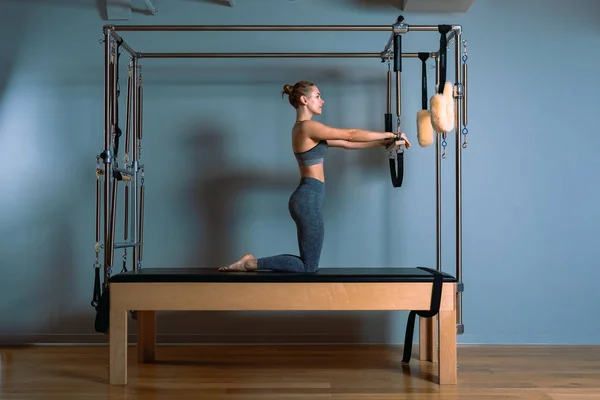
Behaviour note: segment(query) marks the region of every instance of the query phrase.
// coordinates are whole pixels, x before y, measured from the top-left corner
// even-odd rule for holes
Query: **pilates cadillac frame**
[[[95,281],[92,305],[98,310],[103,307],[110,315],[105,327],[110,336],[110,384],[127,384],[127,312],[133,312],[138,322],[138,359],[143,362],[153,361],[155,351],[155,310],[427,310],[420,313],[419,357],[439,364],[439,384],[457,384],[456,336],[463,333],[462,312],[462,148],[466,148],[467,102],[466,84],[467,80],[466,55],[462,51],[462,28],[458,25],[445,25],[446,31],[442,32],[439,25],[407,25],[401,15],[394,24],[388,25],[136,25],[104,25],[104,144],[102,152],[96,157],[96,208]],[[392,63],[396,79],[396,114],[400,128],[402,58],[419,58],[419,53],[402,53],[402,36],[407,32],[440,31],[449,45],[454,41],[455,59],[454,91],[456,146],[455,170],[456,226],[456,248],[455,277],[442,272],[441,238],[441,158],[445,157],[446,133],[436,135],[436,268],[392,269],[371,268],[323,270],[312,276],[252,273],[247,274],[215,273],[213,269],[143,269],[144,166],[141,162],[143,86],[140,59],[161,58],[375,58]],[[128,31],[373,31],[392,32],[382,53],[156,53],[134,51],[118,33]],[[120,47],[129,53],[125,138],[123,165],[119,165],[117,156],[120,131],[118,119],[118,60]],[[115,242],[116,205],[119,181],[125,184],[124,242]],[[124,248],[123,267],[120,274],[112,276],[115,249]],[[388,71],[386,127],[391,115],[391,71]],[[439,79],[441,49],[428,53],[436,62],[436,84]],[[127,267],[127,248],[132,248],[133,258],[130,271]],[[439,346],[436,345],[436,318],[439,325]],[[459,138],[461,127],[465,140],[461,146]],[[103,265],[99,262],[103,252]]]

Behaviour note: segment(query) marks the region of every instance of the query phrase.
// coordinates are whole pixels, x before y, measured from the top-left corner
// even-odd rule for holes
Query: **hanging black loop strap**
[[[417,315],[423,318],[430,318],[438,314],[441,302],[443,276],[439,271],[424,267],[418,267],[418,268],[429,272],[434,276],[433,281],[430,306],[429,310],[420,310],[418,311],[414,310],[410,311],[407,323],[404,345],[402,363],[409,363],[411,358],[413,341],[415,319]]]
[[[395,152],[395,144],[391,144],[388,149],[389,155],[389,160],[391,179],[393,187],[399,187],[402,185],[403,177],[403,152]],[[391,113],[385,113],[385,132],[393,132],[393,121]]]
[[[393,187],[397,188],[402,186],[403,180],[404,166],[403,151],[401,148],[397,148],[395,144],[392,144],[389,153],[389,159],[390,175]],[[399,101],[401,88],[401,83],[397,81],[401,79],[402,69],[402,35],[400,34],[395,35],[393,40],[394,52],[394,64],[393,68],[396,75],[396,79],[397,101]],[[397,109],[398,127],[399,128],[401,113],[400,106],[398,102],[396,105]],[[398,23],[400,23],[404,20],[404,16],[398,16]],[[398,136],[401,132],[397,132]],[[390,125],[390,131],[392,131],[391,127]]]
[[[429,53],[425,52],[419,52],[418,55],[419,58],[422,62],[422,110],[427,110],[428,106],[427,85],[427,71],[426,62],[429,57]]]
[[[393,187],[401,187],[403,182],[404,163],[403,156],[404,155],[402,151],[396,153],[396,157],[389,160],[391,179]]]
[[[445,88],[447,69],[447,33],[453,28],[449,25],[438,25],[438,30],[440,33],[440,47],[439,51],[440,63],[440,75],[439,84],[437,92],[439,94],[443,94],[444,86]]]
[[[404,169],[403,150],[396,150],[396,145],[393,143],[386,148],[387,152],[388,150],[389,160],[390,175],[393,187],[402,187]],[[394,40],[395,49],[394,68],[394,72],[401,72],[401,42],[402,38],[399,34]],[[393,116],[390,109],[390,104],[388,101],[388,109],[384,116],[385,132],[394,132],[393,121]],[[388,70],[388,95],[391,95],[392,89],[392,82],[391,71]],[[399,114],[397,118],[401,118]]]
[[[393,187],[401,187],[403,180],[404,164],[403,155],[404,155],[402,150],[398,151],[396,150],[396,146],[393,142],[388,148],[389,156],[389,160],[390,174]],[[388,112],[385,116],[385,132],[393,132],[393,127],[392,114]]]

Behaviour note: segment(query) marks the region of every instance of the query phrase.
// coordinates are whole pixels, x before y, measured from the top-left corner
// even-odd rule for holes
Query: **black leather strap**
[[[108,333],[109,328],[110,312],[110,291],[107,287],[103,292],[97,305],[95,308],[96,314],[94,325],[96,331],[100,333]]]
[[[426,62],[429,57],[429,53],[425,52],[421,52],[417,54],[419,58],[422,62],[422,110],[428,110],[427,82],[427,71]]]
[[[384,120],[385,132],[393,132],[393,117],[391,113],[387,113],[385,114],[384,115]]]
[[[95,266],[95,274],[94,283],[93,294],[93,298],[91,302],[92,307],[96,308],[97,307],[100,300],[101,294],[100,273],[100,268]]]
[[[113,150],[115,159],[117,157],[119,150],[119,140],[122,135],[122,131],[119,125],[119,99],[120,95],[119,72],[120,49],[122,42],[122,40],[117,42],[117,48],[116,67],[117,73],[115,77],[117,89],[115,95],[116,109],[115,114],[115,133],[114,148]]]
[[[440,75],[439,84],[437,92],[439,94],[443,94],[444,87],[445,87],[447,71],[447,33],[453,28],[449,25],[439,25],[438,30],[440,34],[440,46],[439,50],[440,64]]]
[[[393,187],[402,187],[404,167],[403,152],[397,152],[395,158],[389,158],[390,171],[391,179]],[[384,114],[385,130],[387,132],[393,132],[393,117],[391,113]]]
[[[389,161],[391,179],[393,187],[401,187],[403,182],[404,163],[403,156],[403,152],[396,152],[396,159],[390,158]]]
[[[418,267],[418,268],[429,272],[434,276],[431,297],[430,309],[426,310],[414,310],[410,311],[407,323],[404,345],[403,357],[402,362],[405,363],[409,363],[411,359],[413,340],[415,320],[417,315],[423,318],[430,318],[438,314],[441,302],[442,287],[443,281],[443,276],[439,271],[424,267]]]

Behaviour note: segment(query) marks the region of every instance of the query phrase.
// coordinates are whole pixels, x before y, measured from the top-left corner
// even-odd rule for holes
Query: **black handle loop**
[[[404,156],[403,152],[397,152],[396,159],[389,159],[390,175],[393,187],[398,188],[402,186],[404,174],[404,161],[403,156]]]

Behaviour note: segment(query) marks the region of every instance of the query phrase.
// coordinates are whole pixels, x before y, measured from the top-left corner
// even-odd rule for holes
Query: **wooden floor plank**
[[[413,359],[409,365],[401,364],[402,346],[326,346],[280,346],[218,346],[158,345],[157,360],[154,364],[139,364],[133,347],[129,353],[129,384],[124,387],[108,386],[108,348],[104,346],[29,346],[0,348],[0,399],[27,400],[164,399],[182,400],[203,398],[218,399],[366,399],[423,400],[427,399],[450,400],[600,400],[600,346],[459,346],[459,385],[439,386],[436,382],[436,364]]]

